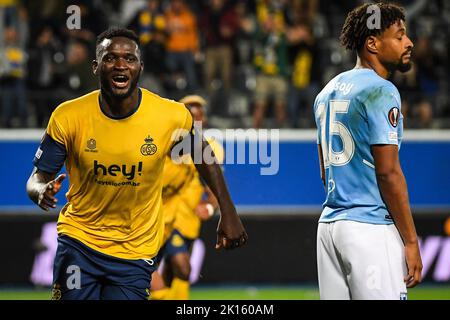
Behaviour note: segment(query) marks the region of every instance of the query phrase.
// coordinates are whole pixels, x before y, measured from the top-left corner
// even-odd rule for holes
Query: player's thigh
[[[342,255],[344,266],[348,273],[348,281],[352,299],[400,299],[406,292],[406,287],[403,280],[406,268],[405,263],[403,244],[396,228],[394,225],[378,225],[348,221],[342,221],[339,225],[334,236],[338,247]]]
[[[320,298],[322,300],[349,300],[350,298],[349,289],[346,280],[346,276],[342,269],[341,260],[334,246],[331,235],[333,226],[333,223],[319,223],[317,231],[317,263]]]
[[[97,280],[95,267],[86,255],[58,239],[58,245],[54,261],[52,299],[59,300],[98,300],[100,297],[100,286]]]
[[[190,256],[188,251],[187,250],[185,251],[180,251],[178,252],[170,258],[172,267],[173,267],[174,276],[186,280],[188,280],[191,271],[190,260]]]

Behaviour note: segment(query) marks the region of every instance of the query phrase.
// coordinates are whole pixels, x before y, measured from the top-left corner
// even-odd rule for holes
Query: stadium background
[[[311,109],[311,100],[323,84],[336,74],[352,66],[355,57],[339,48],[338,36],[347,11],[362,1],[333,2],[329,1],[225,1],[224,7],[216,12],[211,9],[213,1],[184,1],[198,27],[189,37],[171,45],[167,35],[170,15],[166,13],[176,1],[51,1],[26,1],[0,0],[0,177],[0,253],[0,298],[27,299],[48,298],[48,289],[31,274],[49,274],[49,261],[41,262],[39,270],[34,263],[48,250],[43,236],[52,232],[58,214],[39,211],[26,197],[25,184],[32,167],[31,161],[39,142],[50,113],[58,103],[96,88],[95,80],[89,75],[96,34],[111,25],[130,26],[140,35],[146,66],[141,85],[166,97],[177,99],[186,94],[197,93],[208,99],[209,126],[219,128],[251,128],[258,124],[254,117],[256,82],[263,73],[282,80],[288,89],[282,107],[288,115],[284,118],[272,109],[276,103],[272,98],[267,99],[268,111],[261,128],[280,128],[279,173],[272,176],[260,176],[261,164],[226,164],[224,171],[234,200],[250,235],[250,244],[235,252],[214,252],[216,217],[202,227],[205,256],[199,279],[193,289],[192,298],[243,299],[316,299],[315,239],[316,225],[324,193],[320,183]],[[407,180],[424,262],[424,285],[411,291],[410,297],[424,299],[450,299],[450,167],[450,114],[448,44],[449,40],[450,4],[445,1],[397,1],[407,7],[408,31],[415,44],[413,71],[391,79],[400,89],[405,120],[405,141],[401,150],[401,160]],[[274,46],[257,36],[259,29],[270,30],[270,17],[280,25],[268,33],[287,40]],[[67,23],[73,12],[65,9],[75,3],[81,10],[81,30],[68,30]],[[173,69],[172,53],[183,49],[182,65]],[[236,145],[244,143],[248,152],[251,139],[234,135]],[[217,36],[215,32],[224,26],[231,30],[228,37]],[[278,56],[275,69],[267,59],[267,51]],[[154,13],[149,9],[155,3],[159,6]],[[67,185],[59,197],[62,202]],[[228,67],[223,59],[232,59]],[[216,74],[208,76],[217,67]]]

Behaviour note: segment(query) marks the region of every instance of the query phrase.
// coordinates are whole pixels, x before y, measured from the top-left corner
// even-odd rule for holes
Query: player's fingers
[[[45,193],[41,195],[43,196],[42,198],[52,202],[55,203],[58,201],[54,196],[52,193],[46,192]]]
[[[409,283],[408,285],[407,283],[407,288],[412,288],[419,284],[421,281],[421,272],[419,268],[415,268],[414,276],[411,279]]]
[[[47,203],[44,199],[40,199],[38,202],[38,206],[42,209],[46,211],[49,211],[49,207]]]
[[[243,232],[245,233],[241,236],[240,241],[241,245],[243,245],[247,243],[248,241],[248,236],[246,232]]]
[[[229,249],[231,244],[230,240],[228,238],[224,237],[222,239],[222,247],[226,249]]]
[[[53,192],[56,193],[60,190],[62,182],[66,178],[66,174],[60,174],[54,181],[53,188]]]
[[[404,281],[406,283],[410,282],[412,277],[414,276],[414,270],[413,268],[408,266],[408,274],[405,276]]]
[[[66,178],[66,174],[60,174],[54,181],[59,184],[61,184],[64,179]]]
[[[223,246],[222,240],[223,236],[218,235],[217,237],[216,246],[215,244],[215,249],[218,250],[224,247]]]
[[[55,202],[48,199],[44,197],[40,202],[39,205],[41,206],[45,206],[47,208],[54,208],[56,207]]]

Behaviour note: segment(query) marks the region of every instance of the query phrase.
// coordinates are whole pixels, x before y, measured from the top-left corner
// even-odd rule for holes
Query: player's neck
[[[385,79],[387,79],[390,75],[390,71],[377,60],[375,59],[369,59],[361,58],[358,54],[357,59],[357,61],[355,67],[355,69],[364,68],[371,69],[375,71],[379,76]]]
[[[113,118],[120,118],[125,117],[131,114],[136,108],[138,103],[139,97],[139,90],[136,86],[136,88],[131,95],[123,99],[116,98],[109,95],[102,91],[101,92],[101,96],[100,100],[101,106],[102,111],[107,115]]]

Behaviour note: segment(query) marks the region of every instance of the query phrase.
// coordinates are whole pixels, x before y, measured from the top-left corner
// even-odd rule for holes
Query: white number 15
[[[350,103],[350,100],[330,100],[329,103],[330,110],[329,129],[329,145],[327,144],[326,133],[327,116],[324,103],[318,105],[317,110],[318,115],[319,115],[321,131],[321,146],[323,155],[324,165],[327,168],[330,164],[333,166],[343,166],[350,162],[354,155],[355,147],[353,137],[345,125],[341,122],[336,120],[336,114],[339,113],[347,114]],[[341,151],[337,152],[333,149],[333,135],[339,136],[342,142],[343,147]]]

